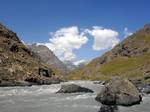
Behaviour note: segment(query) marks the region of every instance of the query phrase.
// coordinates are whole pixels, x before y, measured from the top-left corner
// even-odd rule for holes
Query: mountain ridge
[[[149,76],[150,71],[149,66],[150,68],[150,60],[149,62],[150,54],[150,24],[146,24],[143,28],[134,33],[130,36],[117,45],[112,49],[101,56],[94,59],[85,67],[70,74],[71,75],[66,78],[71,79],[84,79],[97,80],[101,80],[110,79],[111,77],[118,76],[118,75],[123,77],[134,78],[144,77],[148,74]]]
[[[37,56],[22,43],[16,33],[15,33],[4,26],[5,25],[0,24],[0,85],[16,85],[20,84],[18,83],[24,81],[41,84],[47,83],[46,81],[55,79],[56,74],[57,76],[57,71],[53,69],[53,68],[42,62],[41,61]]]
[[[38,45],[35,43],[36,44],[27,45],[29,49],[39,56],[40,59],[45,63],[56,69],[59,73],[63,75],[67,75],[70,71],[63,62],[59,60],[57,56],[47,47],[43,45]]]

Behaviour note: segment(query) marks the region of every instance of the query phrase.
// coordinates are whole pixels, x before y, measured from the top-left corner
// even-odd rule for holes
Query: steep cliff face
[[[117,45],[111,50],[107,52],[103,55],[91,61],[87,66],[80,70],[76,71],[75,72],[71,74],[69,78],[78,79],[107,79],[112,77],[118,75],[125,77],[142,77],[150,73],[150,24],[146,24],[143,28],[136,32],[132,35],[127,38],[119,44]]]
[[[34,83],[39,82],[42,80],[51,79],[55,73],[56,72],[47,65],[40,61],[40,59],[32,52],[21,42],[16,34],[1,24],[0,25],[0,83],[6,82],[10,82],[14,83],[18,81],[23,81],[36,82]]]
[[[69,70],[63,62],[59,60],[51,50],[47,47],[43,45],[31,44],[33,45],[28,45],[29,49],[31,49],[31,51],[32,51],[39,56],[42,61],[47,64],[51,66],[57,70],[60,74],[65,75],[69,73]]]

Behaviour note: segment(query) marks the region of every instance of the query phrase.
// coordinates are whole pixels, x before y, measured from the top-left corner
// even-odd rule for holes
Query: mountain
[[[82,60],[80,61],[75,62],[69,61],[64,61],[64,63],[70,71],[70,72],[81,68],[85,66],[85,64],[86,66],[88,62],[86,62]]]
[[[18,85],[22,83],[20,82],[29,82],[41,84],[50,83],[49,81],[55,79],[56,79],[57,75],[58,75],[56,70],[44,63],[38,58],[38,56],[26,47],[20,40],[16,33],[8,29],[4,26],[1,23],[0,26],[0,85],[8,86],[11,85]]]
[[[51,50],[47,47],[43,45],[31,44],[33,45],[28,45],[29,49],[39,56],[42,61],[47,64],[51,66],[57,70],[60,74],[65,75],[69,73],[69,70],[63,62],[59,60]]]
[[[147,80],[145,81],[150,81],[150,37],[150,24],[147,24],[141,29],[133,34],[117,45],[111,50],[107,52],[103,55],[99,57],[94,59],[86,66],[79,70],[77,70],[71,73],[67,78],[70,79],[83,79],[100,80],[104,80],[112,78],[110,77],[119,76],[132,78],[145,78]],[[144,77],[149,77],[148,79]]]
[[[89,62],[88,61],[84,61],[77,64],[78,65],[74,64],[76,65],[78,69],[80,69],[86,66]]]
[[[64,61],[64,63],[70,71],[72,71],[78,68],[76,67],[78,66],[74,65],[75,64],[71,61]]]

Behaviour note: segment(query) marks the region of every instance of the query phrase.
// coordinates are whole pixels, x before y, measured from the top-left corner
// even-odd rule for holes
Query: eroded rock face
[[[51,77],[56,74],[54,72],[52,69],[47,69],[39,68],[39,75],[47,77]]]
[[[87,88],[78,86],[79,85],[72,84],[68,84],[70,85],[62,85],[61,89],[56,93],[71,93],[82,92],[89,93],[87,92],[92,93],[93,93],[93,91]]]
[[[109,105],[116,105],[131,106],[137,104],[139,104],[141,102],[142,98],[138,90],[137,89],[129,80],[125,79],[117,78],[113,78],[112,80],[105,85],[101,92],[97,95],[96,100],[102,103],[102,104]]]

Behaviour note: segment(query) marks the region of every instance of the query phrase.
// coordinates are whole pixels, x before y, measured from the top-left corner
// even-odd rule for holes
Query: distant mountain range
[[[33,45],[28,45],[29,49],[35,53],[37,55],[38,55],[41,60],[45,63],[56,69],[60,74],[65,75],[69,73],[70,69],[68,68],[67,67],[63,62],[59,60],[51,50],[47,47],[43,45],[31,44]]]
[[[86,63],[85,62],[81,62],[77,64],[75,64],[71,61],[63,61],[63,62],[60,60],[59,59],[49,48],[43,45],[39,45],[35,43],[36,44],[27,45],[30,50],[34,52],[37,56],[39,56],[40,59],[45,63],[56,69],[60,74],[65,75],[69,73],[74,70],[78,69],[86,65]]]
[[[100,80],[105,80],[115,76],[119,76],[131,78],[140,78],[145,81],[144,79],[146,79],[147,75],[150,77],[150,24],[147,24],[141,29],[133,34],[117,45],[111,50],[107,52],[103,55],[99,57],[94,59],[87,65],[81,69],[73,72],[68,76],[68,79],[81,79]],[[146,80],[147,81],[150,79]]]

